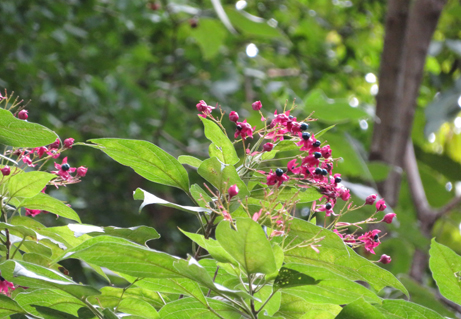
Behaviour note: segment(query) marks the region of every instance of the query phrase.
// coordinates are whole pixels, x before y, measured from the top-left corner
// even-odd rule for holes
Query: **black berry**
[[[341,182],[342,181],[341,177],[336,177],[335,180],[336,185],[337,184]]]
[[[294,118],[294,116],[290,115],[289,118],[290,120]]]
[[[241,125],[238,125],[236,126],[237,130],[240,130],[238,131],[242,130],[242,126]]]
[[[319,175],[322,173],[322,169],[317,167],[315,170],[315,173]]]
[[[308,124],[304,123],[301,123],[300,128],[303,132],[304,131],[308,129]]]
[[[314,157],[318,159],[319,158],[322,156],[320,152],[314,152]]]
[[[327,174],[328,176],[328,171],[326,169],[322,169],[321,172],[321,174],[326,176]]]
[[[70,165],[67,163],[61,165],[61,170],[64,171],[68,171],[70,169]]]
[[[275,172],[278,177],[279,175],[279,177],[283,175],[284,173],[284,171],[282,169],[278,168],[277,168]]]
[[[319,147],[321,144],[321,142],[317,140],[317,141],[312,144],[314,147]]]
[[[310,172],[308,168],[307,167],[306,170],[306,174],[308,174],[309,176]]]
[[[373,240],[376,242],[380,241],[379,240],[379,236],[376,234],[375,236],[374,234]]]
[[[333,207],[332,206],[331,203],[327,203],[325,206],[326,209],[329,210]]]
[[[310,133],[306,132],[302,133],[302,136],[303,140],[309,140],[310,136]]]

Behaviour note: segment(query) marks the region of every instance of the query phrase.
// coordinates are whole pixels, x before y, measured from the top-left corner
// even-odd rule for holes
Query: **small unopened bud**
[[[198,20],[194,18],[192,18],[189,20],[189,24],[191,28],[197,28],[198,26]]]
[[[231,199],[239,193],[239,189],[235,183],[234,185],[233,185],[228,189],[229,199]]]
[[[376,207],[377,211],[384,211],[387,207],[385,203],[384,199],[380,199],[376,204]]]
[[[393,219],[396,215],[395,213],[388,213],[390,214],[386,214],[382,220],[381,221],[381,222],[385,222],[386,223],[391,224]]]
[[[380,262],[384,264],[388,264],[392,261],[391,257],[385,254],[383,254],[379,260],[378,262]]]
[[[75,140],[72,138],[69,138],[65,139],[63,143],[66,148],[72,148],[72,146]]]
[[[3,176],[7,176],[10,175],[10,167],[6,165],[7,166],[4,166],[1,170],[1,171],[3,175]]]
[[[372,205],[375,201],[377,197],[377,195],[375,194],[371,194],[373,195],[370,195],[366,198],[365,203],[367,205]]]
[[[261,101],[254,101],[256,102],[252,103],[252,109],[256,111],[258,111],[262,108],[262,104]]]
[[[18,114],[18,118],[22,120],[26,120],[28,117],[28,111],[26,110],[21,110]]]
[[[56,140],[56,141],[49,145],[49,149],[58,149],[60,146],[60,141],[58,137]]]
[[[273,149],[274,145],[273,143],[267,142],[269,143],[265,143],[263,146],[263,150],[266,152],[270,152]]]
[[[88,169],[86,167],[82,166],[81,165],[78,169],[77,167],[77,175],[81,177],[84,177],[86,174]]]
[[[235,122],[237,122],[239,118],[239,116],[237,112],[233,111],[231,113],[230,111],[229,117],[230,121]]]

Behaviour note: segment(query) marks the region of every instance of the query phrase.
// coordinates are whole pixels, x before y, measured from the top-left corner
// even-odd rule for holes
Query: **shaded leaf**
[[[282,267],[279,271],[279,273],[275,280],[274,285],[274,289],[277,289],[293,287],[307,285],[315,285],[320,282],[313,278],[298,271],[288,268]]]
[[[339,319],[366,319],[370,318],[377,319],[382,319],[389,318],[384,315],[376,308],[370,304],[364,301],[363,298],[360,298],[348,304],[343,308],[341,312],[337,317]]]
[[[2,293],[0,293],[0,313],[2,316],[17,313],[27,313],[27,311],[22,308],[20,304],[16,301],[7,296]]]
[[[209,60],[217,55],[221,46],[223,45],[227,35],[227,31],[218,20],[206,18],[204,18],[199,21],[200,26],[196,28],[190,28],[190,34],[195,40],[201,49],[202,55],[205,60]]]
[[[281,37],[281,33],[275,28],[269,25],[266,20],[252,15],[246,12],[242,11],[238,11],[232,7],[226,7],[226,12],[232,24],[241,32],[245,34],[255,35],[261,37],[269,37],[267,38]]]

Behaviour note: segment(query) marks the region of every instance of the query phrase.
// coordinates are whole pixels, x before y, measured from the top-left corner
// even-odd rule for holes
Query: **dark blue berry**
[[[336,185],[337,184],[341,182],[342,181],[341,177],[336,177],[335,180]]]
[[[294,118],[294,116],[290,115],[289,118],[290,120]]]
[[[306,174],[308,174],[309,176],[310,172],[309,169],[306,168]]]
[[[70,169],[70,165],[67,163],[61,165],[61,170],[64,171],[68,171]]]
[[[321,144],[321,142],[317,140],[317,141],[312,144],[314,147],[319,147]]]
[[[328,171],[326,169],[322,169],[321,172],[321,174],[326,176],[327,174],[328,176]]]
[[[330,210],[332,207],[331,203],[327,203],[325,206],[327,210]]]
[[[279,168],[277,168],[275,172],[277,176],[281,177],[284,173],[285,172],[281,169]]]
[[[314,152],[314,157],[318,159],[319,158],[322,156],[320,152]]]
[[[379,237],[377,233],[376,235],[374,235],[373,239],[376,243],[377,242],[379,241]]]
[[[315,170],[315,173],[319,175],[322,173],[322,169],[317,167]]]
[[[237,130],[240,130],[238,131],[242,130],[242,126],[241,125],[238,125],[236,126]]]
[[[303,140],[309,140],[310,136],[310,133],[306,132],[302,133],[302,136]]]
[[[303,132],[304,131],[308,129],[308,124],[304,123],[301,123],[300,128]]]

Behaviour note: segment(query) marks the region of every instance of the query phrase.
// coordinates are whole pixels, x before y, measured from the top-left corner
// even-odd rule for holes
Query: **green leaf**
[[[15,284],[32,288],[44,288],[59,289],[79,299],[83,297],[101,294],[98,290],[92,287],[78,284],[69,279],[59,272],[37,265],[21,261],[8,260],[0,264],[0,268],[3,277],[10,281],[14,281]]]
[[[285,262],[299,263],[309,265],[325,268],[333,272],[350,280],[355,281],[359,280],[368,282],[372,288],[378,291],[387,286],[393,287],[408,295],[406,288],[389,272],[360,256],[344,244],[337,234],[298,218],[294,218],[291,223],[288,241],[293,240],[293,245],[315,238],[325,237],[321,242],[320,253],[316,253],[314,250],[303,247],[298,247],[285,252]]]
[[[365,302],[363,298],[360,298],[348,304],[343,308],[341,312],[336,318],[339,319],[366,319],[370,318],[377,319],[384,319],[389,317],[384,316],[380,311],[369,303]]]
[[[290,200],[290,199],[295,200],[299,203],[307,203],[312,202],[319,199],[322,195],[319,190],[313,187],[305,189],[298,189],[289,187],[285,187],[278,193],[277,198],[277,202],[284,202]],[[265,195],[265,189],[259,189],[251,192],[251,197],[255,199],[260,199],[260,200],[264,199]]]
[[[134,287],[129,287],[131,288],[125,290],[121,288],[107,286],[102,288],[101,289],[101,295],[89,297],[89,301],[93,304],[101,304],[101,306],[108,308],[115,308],[118,304],[120,300],[124,298],[137,299],[141,300],[155,307],[159,308],[164,305],[164,303],[158,293],[154,291],[146,289]]]
[[[199,27],[195,28],[191,28],[187,26],[190,31],[190,35],[195,39],[198,44],[200,48],[202,53],[203,59],[208,60],[214,57],[218,54],[220,48],[226,39],[227,33],[226,29],[223,27],[222,23],[214,19],[202,18],[199,22]]]
[[[4,109],[0,109],[0,144],[15,147],[38,147],[53,143],[58,137],[54,132],[41,125],[18,119],[9,111]]]
[[[212,156],[216,156],[222,163],[232,165],[236,164],[240,160],[235,150],[233,143],[229,139],[227,135],[223,132],[219,126],[210,120],[200,117],[205,129],[205,137],[213,143],[213,147],[217,152]],[[211,153],[209,157],[212,157]]]
[[[188,192],[189,186],[189,182],[187,173],[184,167],[172,156],[155,145],[147,141],[123,139],[110,139],[93,139],[89,141],[95,143],[97,147],[116,161],[123,165],[131,167],[138,174],[150,181],[161,184],[176,187]]]
[[[146,247],[134,244],[127,240],[121,238],[106,236],[99,236],[88,240],[73,249],[62,258],[78,258],[101,267],[105,267],[113,271],[122,273],[137,277],[158,278],[166,278],[181,277],[181,274],[173,267],[173,263],[177,258],[168,254],[150,249]]]
[[[47,185],[49,181],[53,179],[56,175],[44,172],[38,171],[34,171],[25,173],[17,174],[11,177],[7,186],[7,189],[11,197],[21,197],[28,198],[33,197],[39,193]]]
[[[19,305],[17,301],[13,300],[9,297],[1,293],[0,294],[0,314],[2,317],[8,315],[16,313],[20,313],[24,314],[28,312],[22,308],[20,304]]]
[[[206,208],[206,204],[207,203],[210,203],[212,200],[210,196],[198,185],[197,184],[193,184],[190,189],[190,192],[192,196],[199,206],[203,208]],[[202,199],[202,198],[207,202],[205,203]]]
[[[181,155],[183,156],[179,156],[178,159],[179,163],[188,165],[195,168],[198,168],[202,162],[203,161],[195,157],[186,155]]]
[[[261,18],[252,15],[244,11],[238,11],[232,7],[226,7],[226,12],[233,26],[234,26],[241,32],[245,34],[253,35],[261,37],[273,38],[282,37],[281,33],[275,28],[270,26],[267,21]]]
[[[141,245],[145,245],[147,241],[160,238],[160,236],[157,231],[153,228],[146,226],[139,226],[127,228],[121,228],[112,226],[102,227],[92,225],[72,224],[67,225],[74,233],[75,237],[79,237],[85,234],[95,237],[96,236],[107,235],[124,238],[132,241]]]
[[[263,308],[260,313],[266,313],[271,316],[275,313],[280,309],[281,301],[281,291],[276,292],[271,296],[273,292],[273,287],[266,285],[256,293],[255,292],[255,297],[261,300],[261,302],[255,301],[255,307],[258,311],[265,302],[265,304]],[[259,314],[257,318],[260,318]]]
[[[77,213],[71,208],[59,200],[48,195],[49,194],[39,193],[37,195],[31,198],[27,198],[21,203],[20,207],[25,207],[25,208],[42,210],[50,212],[62,217],[81,222],[81,221]]]
[[[351,107],[346,99],[338,99],[334,100],[327,97],[322,90],[316,89],[310,91],[304,99],[304,104],[306,105],[306,109],[308,113],[315,111],[315,117],[317,117],[321,120],[327,122],[343,122],[349,120],[357,120],[368,116],[368,114],[363,110],[359,108],[355,108]]]
[[[441,319],[445,318],[432,310],[422,306],[408,301],[402,300],[384,300],[382,306],[376,305],[374,306],[385,315],[385,318],[398,319]]]
[[[284,318],[293,319],[298,318],[307,319],[314,318],[327,319],[331,319],[335,318],[337,314],[339,314],[342,308],[338,305],[328,304],[316,304],[307,302],[301,298],[290,294],[286,292],[282,292],[282,296],[280,310],[273,316],[283,316]]]
[[[183,206],[169,202],[158,197],[140,188],[137,188],[133,196],[135,200],[144,200],[140,207],[140,211],[147,205],[154,204],[158,204],[164,206],[178,209],[187,212],[196,214],[202,212],[210,213],[211,211],[207,208],[192,206]]]
[[[150,319],[154,319],[159,318],[159,315],[154,307],[145,301],[140,299],[128,298],[123,298],[117,308],[117,310],[126,313],[138,316],[142,318]]]
[[[327,132],[328,131],[335,127],[337,125],[332,125],[328,127],[319,131],[315,134],[315,138],[317,139]]]
[[[216,238],[221,245],[245,270],[247,274],[262,273],[268,275],[277,272],[277,268],[274,255],[269,241],[265,233],[260,225],[249,218],[235,218],[237,231],[231,228],[230,222],[226,221],[221,221],[216,230]]]
[[[119,319],[121,318],[111,311],[109,308],[107,308],[103,310],[102,313],[104,315],[104,319]]]
[[[242,198],[250,194],[245,184],[241,179],[238,174],[234,166],[222,164],[216,157],[213,157],[202,162],[202,163],[198,169],[198,173],[206,180],[215,186],[221,193],[227,192],[227,189],[232,185],[236,184],[239,189],[239,197]]]
[[[298,271],[288,268],[282,267],[280,270],[278,275],[275,280],[274,284],[274,288],[277,289],[293,287],[299,286],[310,285],[315,285],[320,282],[313,278]]]
[[[225,302],[207,298],[208,307],[197,301],[191,298],[183,298],[169,303],[160,310],[159,314],[161,319],[190,319],[194,318],[209,319],[214,319],[218,318],[217,313],[224,319],[241,319],[242,317],[238,309]]]
[[[429,265],[440,292],[444,297],[456,303],[461,304],[461,256],[457,255],[454,251],[447,247],[436,242],[435,239],[432,239],[430,251],[429,250],[430,256]]]

